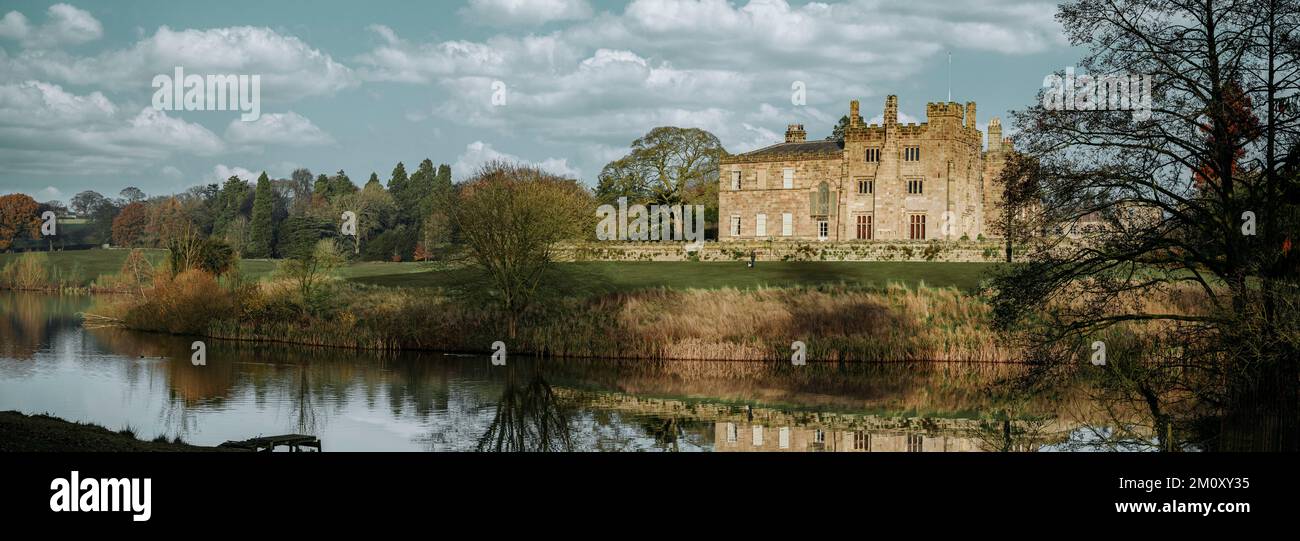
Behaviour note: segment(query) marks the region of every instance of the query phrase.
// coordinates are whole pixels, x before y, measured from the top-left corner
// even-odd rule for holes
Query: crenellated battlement
[[[928,119],[949,118],[955,118],[960,121],[964,116],[964,110],[962,105],[956,102],[949,102],[945,103],[939,102],[928,102],[926,109],[926,115]]]

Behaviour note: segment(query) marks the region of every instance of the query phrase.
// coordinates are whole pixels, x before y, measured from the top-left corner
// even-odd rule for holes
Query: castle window
[[[920,161],[920,146],[908,146],[904,148],[904,161]]]
[[[782,213],[782,236],[791,236],[793,233],[793,213]]]
[[[872,231],[873,227],[873,215],[868,214],[866,215],[858,215],[856,218],[856,238],[862,240],[870,240],[873,236]]]
[[[813,436],[813,442],[817,444],[825,444],[825,432],[820,429],[815,429]]]
[[[736,237],[740,236],[741,222],[741,217],[737,215],[732,215],[730,224],[731,228],[731,236]]]
[[[874,180],[869,180],[864,179],[862,180],[858,180],[858,194],[873,194],[874,185]]]
[[[794,168],[785,168],[783,171],[783,189],[793,189],[794,173]]]
[[[879,161],[879,148],[867,148],[865,152],[865,162],[872,163]]]
[[[919,434],[909,434],[907,437],[907,452],[921,452],[923,448],[923,443],[924,437]]]
[[[728,443],[735,443],[737,440],[737,426],[733,423],[725,423],[726,431],[726,439]]]
[[[865,431],[855,431],[853,434],[853,450],[857,450],[870,451],[870,434]]]
[[[828,236],[829,229],[828,225],[828,221],[824,220],[820,220],[818,223],[818,239],[825,240]]]
[[[763,237],[767,236],[766,227],[766,214],[757,214],[756,216],[755,229],[756,227],[755,235],[758,237]]]
[[[787,427],[783,427],[779,429],[778,441],[778,445],[780,449],[788,449],[790,446],[790,429]]]
[[[764,440],[763,428],[760,424],[760,426],[754,426],[752,429],[752,442],[753,446],[758,447],[762,447]]]
[[[926,238],[926,216],[923,214],[915,214],[910,215],[909,228],[909,238],[911,239],[918,240]]]
[[[923,179],[909,179],[907,182],[907,194],[923,194]]]
[[[732,190],[737,191],[741,189],[741,171],[736,170],[731,172],[731,184]]]

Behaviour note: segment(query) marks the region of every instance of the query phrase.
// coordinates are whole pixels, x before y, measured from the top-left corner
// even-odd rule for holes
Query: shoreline
[[[116,431],[91,423],[80,423],[45,414],[28,414],[12,410],[0,412],[0,452],[222,452],[230,449],[193,445],[178,440],[164,441],[160,438],[152,441],[138,439],[129,427]]]

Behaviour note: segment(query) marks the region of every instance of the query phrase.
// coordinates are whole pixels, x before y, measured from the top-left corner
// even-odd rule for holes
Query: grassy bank
[[[72,422],[46,415],[27,415],[14,411],[2,411],[0,415],[0,452],[173,452],[214,451],[218,448],[189,445],[177,440],[169,441],[159,438],[152,441],[139,440],[130,429],[115,431],[96,425]]]
[[[760,262],[753,268],[747,268],[744,262],[573,262],[556,264],[548,279],[559,292],[568,295],[595,295],[658,288],[685,289],[712,289],[731,288],[746,289],[835,284],[883,287],[892,284],[957,288],[964,291],[974,291],[983,275],[993,265],[984,263],[904,262],[811,262]],[[474,280],[474,274],[466,269],[448,268],[430,263],[354,262],[338,270],[337,275],[346,280],[364,284],[391,287],[431,288],[457,288]],[[130,251],[123,249],[94,249],[30,254],[43,258],[41,279],[46,283],[88,288],[104,284],[119,272]],[[240,260],[240,271],[246,279],[263,280],[270,278],[278,261],[262,259]],[[147,249],[142,252],[150,262],[160,265],[166,257],[166,250]],[[0,253],[0,269],[15,264],[24,254]],[[14,287],[6,281],[0,287]]]

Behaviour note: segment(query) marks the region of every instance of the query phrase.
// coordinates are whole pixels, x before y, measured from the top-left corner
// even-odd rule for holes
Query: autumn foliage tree
[[[145,204],[140,202],[129,203],[112,221],[112,234],[113,242],[120,246],[131,246],[141,240],[149,224],[149,213]]]
[[[32,198],[24,194],[8,194],[0,197],[0,250],[7,250],[11,248],[14,241],[23,236],[29,236],[34,239],[39,236],[41,223],[38,213],[39,204]]]

